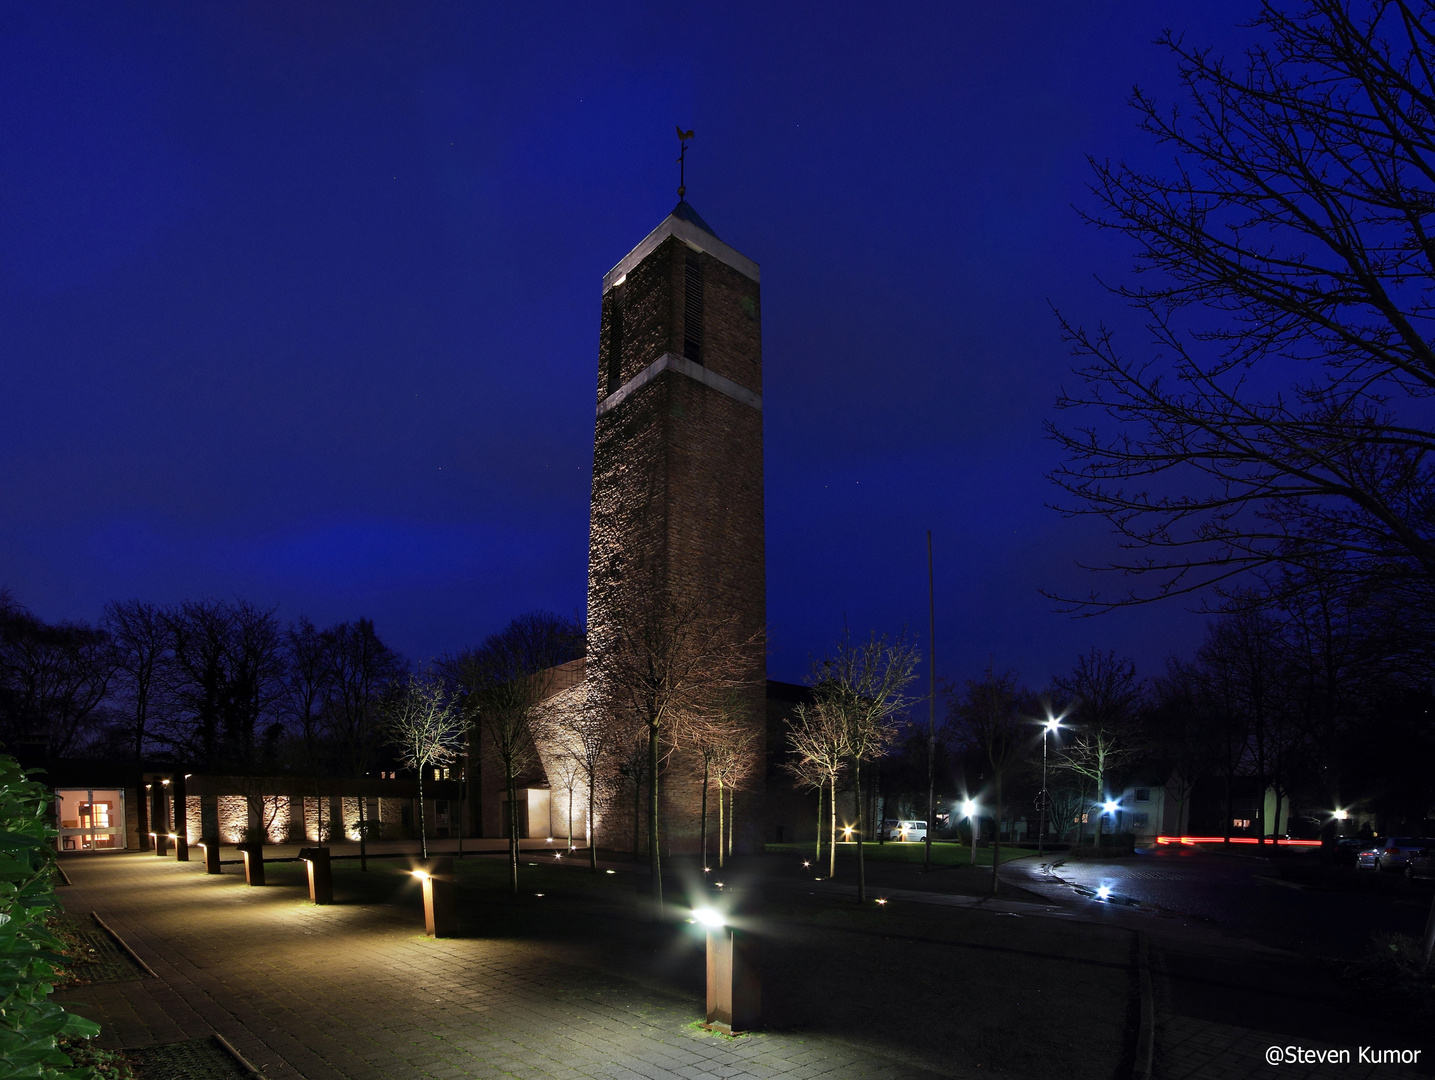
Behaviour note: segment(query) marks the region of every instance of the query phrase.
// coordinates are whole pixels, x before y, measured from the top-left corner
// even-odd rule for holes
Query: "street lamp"
[[[962,812],[969,821],[971,830],[971,855],[970,864],[974,869],[976,865],[977,831],[977,803],[968,797],[962,804]]]
[[[1102,803],[1102,809],[1104,813],[1112,816],[1113,822],[1112,826],[1115,831],[1119,832],[1119,818],[1118,814],[1120,806],[1119,800],[1109,798]]]
[[[1040,795],[1038,851],[1039,857],[1044,854],[1044,845],[1047,805],[1049,801],[1047,784],[1048,752],[1049,736],[1060,728],[1060,719],[1049,717],[1044,724],[1043,737],[1043,761],[1042,784]]]

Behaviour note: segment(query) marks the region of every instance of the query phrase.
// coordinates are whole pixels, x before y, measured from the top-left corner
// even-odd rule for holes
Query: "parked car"
[[[896,841],[926,841],[928,822],[915,820],[885,820],[883,824],[883,833],[885,839]]]
[[[1357,864],[1360,852],[1370,847],[1370,843],[1358,837],[1340,837],[1337,841],[1332,859],[1337,865],[1348,864]]]
[[[1405,868],[1405,874],[1408,880],[1435,880],[1435,846],[1419,854],[1413,854],[1408,858]]]
[[[1357,867],[1363,869],[1386,870],[1398,870],[1404,868],[1410,856],[1435,847],[1435,838],[1404,836],[1406,837],[1390,837],[1376,841],[1374,845],[1361,851],[1357,858]]]

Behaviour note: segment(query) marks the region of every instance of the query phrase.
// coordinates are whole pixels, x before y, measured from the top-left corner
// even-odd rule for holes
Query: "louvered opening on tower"
[[[704,362],[701,351],[703,299],[703,276],[702,267],[697,255],[689,251],[685,264],[684,299],[684,335],[683,356],[697,363]]]

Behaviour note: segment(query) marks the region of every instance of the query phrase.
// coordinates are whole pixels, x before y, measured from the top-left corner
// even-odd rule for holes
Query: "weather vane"
[[[685,196],[685,155],[688,141],[694,137],[694,131],[690,129],[685,132],[679,125],[676,132],[680,140],[680,155],[676,162],[680,165],[680,182],[677,192],[681,201]]]

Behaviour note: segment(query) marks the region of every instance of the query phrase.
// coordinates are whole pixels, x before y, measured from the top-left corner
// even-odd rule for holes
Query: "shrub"
[[[48,1001],[64,947],[45,922],[54,907],[54,831],[46,821],[49,793],[8,755],[0,755],[0,1076],[33,1077],[39,1080],[91,1080],[98,1075],[90,1066],[78,1067],[58,1046],[58,1037],[90,1038],[99,1033],[99,1027]]]

